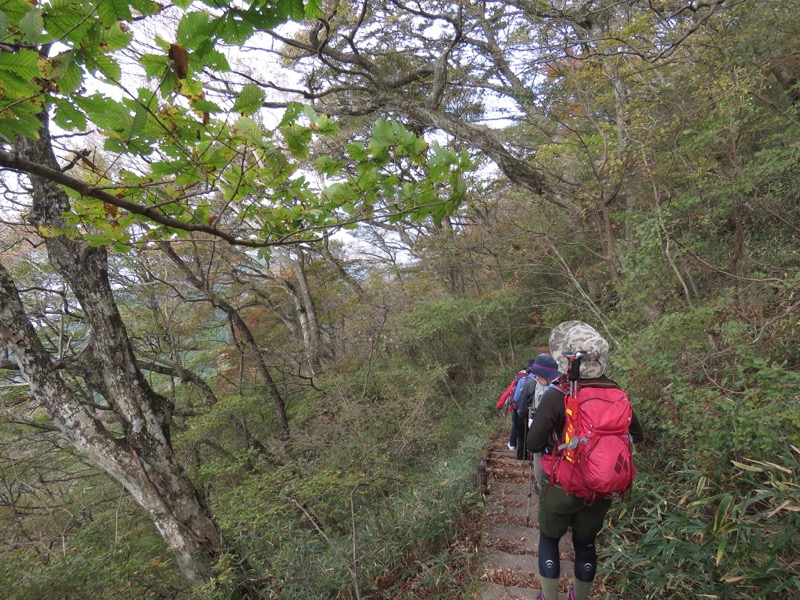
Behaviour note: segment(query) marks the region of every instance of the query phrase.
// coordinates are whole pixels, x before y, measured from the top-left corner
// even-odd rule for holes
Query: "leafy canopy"
[[[57,127],[67,133],[97,131],[103,135],[103,160],[82,160],[77,175],[50,170],[0,152],[0,165],[55,178],[73,195],[73,211],[66,216],[65,228],[42,230],[43,235],[65,233],[82,236],[93,244],[113,244],[122,251],[135,237],[160,238],[200,231],[241,245],[261,247],[316,239],[324,228],[353,226],[364,219],[432,218],[436,223],[459,207],[466,190],[460,175],[469,167],[468,156],[431,144],[396,123],[376,122],[369,142],[349,144],[337,159],[325,156],[308,163],[316,138],[337,134],[336,122],[304,105],[284,102],[282,118],[275,131],[265,127],[267,96],[265,89],[236,74],[225,51],[287,21],[321,17],[320,1],[278,0],[267,3],[206,3],[209,8],[183,0],[168,8],[147,0],[92,2],[81,0],[53,0],[35,6],[23,0],[8,0],[0,10],[0,21],[8,30],[0,57],[0,135],[5,142],[41,136],[41,114],[46,110]],[[174,32],[165,27],[177,11],[179,17]],[[137,57],[136,65],[125,64],[131,54]]]

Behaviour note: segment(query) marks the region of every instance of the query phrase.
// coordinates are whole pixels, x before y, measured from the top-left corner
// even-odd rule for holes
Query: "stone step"
[[[534,588],[524,588],[512,586],[505,586],[487,581],[476,584],[473,589],[468,592],[467,596],[467,600],[534,600],[536,596],[541,590]],[[559,600],[567,600],[568,597],[566,593],[558,593]]]
[[[539,497],[531,488],[529,462],[517,460],[515,453],[507,448],[505,439],[499,435],[487,447],[481,462],[485,475],[482,487],[486,504],[484,515],[484,528],[481,542],[480,565],[475,582],[465,597],[469,600],[533,600],[539,592],[540,581],[538,574],[538,543],[539,539],[538,520]],[[562,578],[560,589],[566,591],[573,576],[574,557],[569,531],[559,542]],[[566,600],[566,592],[559,594],[559,600]]]

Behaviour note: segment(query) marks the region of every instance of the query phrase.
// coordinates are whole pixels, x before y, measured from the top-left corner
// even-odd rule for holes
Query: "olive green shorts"
[[[549,484],[549,479],[545,476],[540,496],[538,523],[541,533],[548,537],[559,539],[566,533],[568,527],[572,527],[573,533],[586,540],[593,540],[601,530],[604,524],[605,516],[612,503],[612,499],[598,499],[591,506],[587,506],[584,500],[575,496],[566,494],[562,487],[558,485],[554,486]]]

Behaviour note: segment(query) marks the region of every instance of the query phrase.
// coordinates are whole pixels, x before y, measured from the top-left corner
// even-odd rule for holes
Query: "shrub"
[[[752,598],[796,598],[800,590],[800,488],[797,483],[800,449],[793,446],[769,460],[750,458],[734,463],[736,471],[734,486],[723,489],[696,470],[686,469],[669,473],[668,481],[640,457],[639,464],[643,466],[631,502],[614,508],[601,550],[601,571],[623,597],[647,598],[707,597],[722,600]]]

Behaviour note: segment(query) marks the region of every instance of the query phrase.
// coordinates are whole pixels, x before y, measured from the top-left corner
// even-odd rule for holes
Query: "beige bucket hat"
[[[582,321],[573,320],[560,323],[551,332],[549,340],[550,353],[559,365],[559,370],[567,373],[568,361],[566,354],[582,351],[587,353],[581,361],[580,374],[581,378],[593,378],[601,376],[607,367],[609,347],[608,343],[594,328]]]

